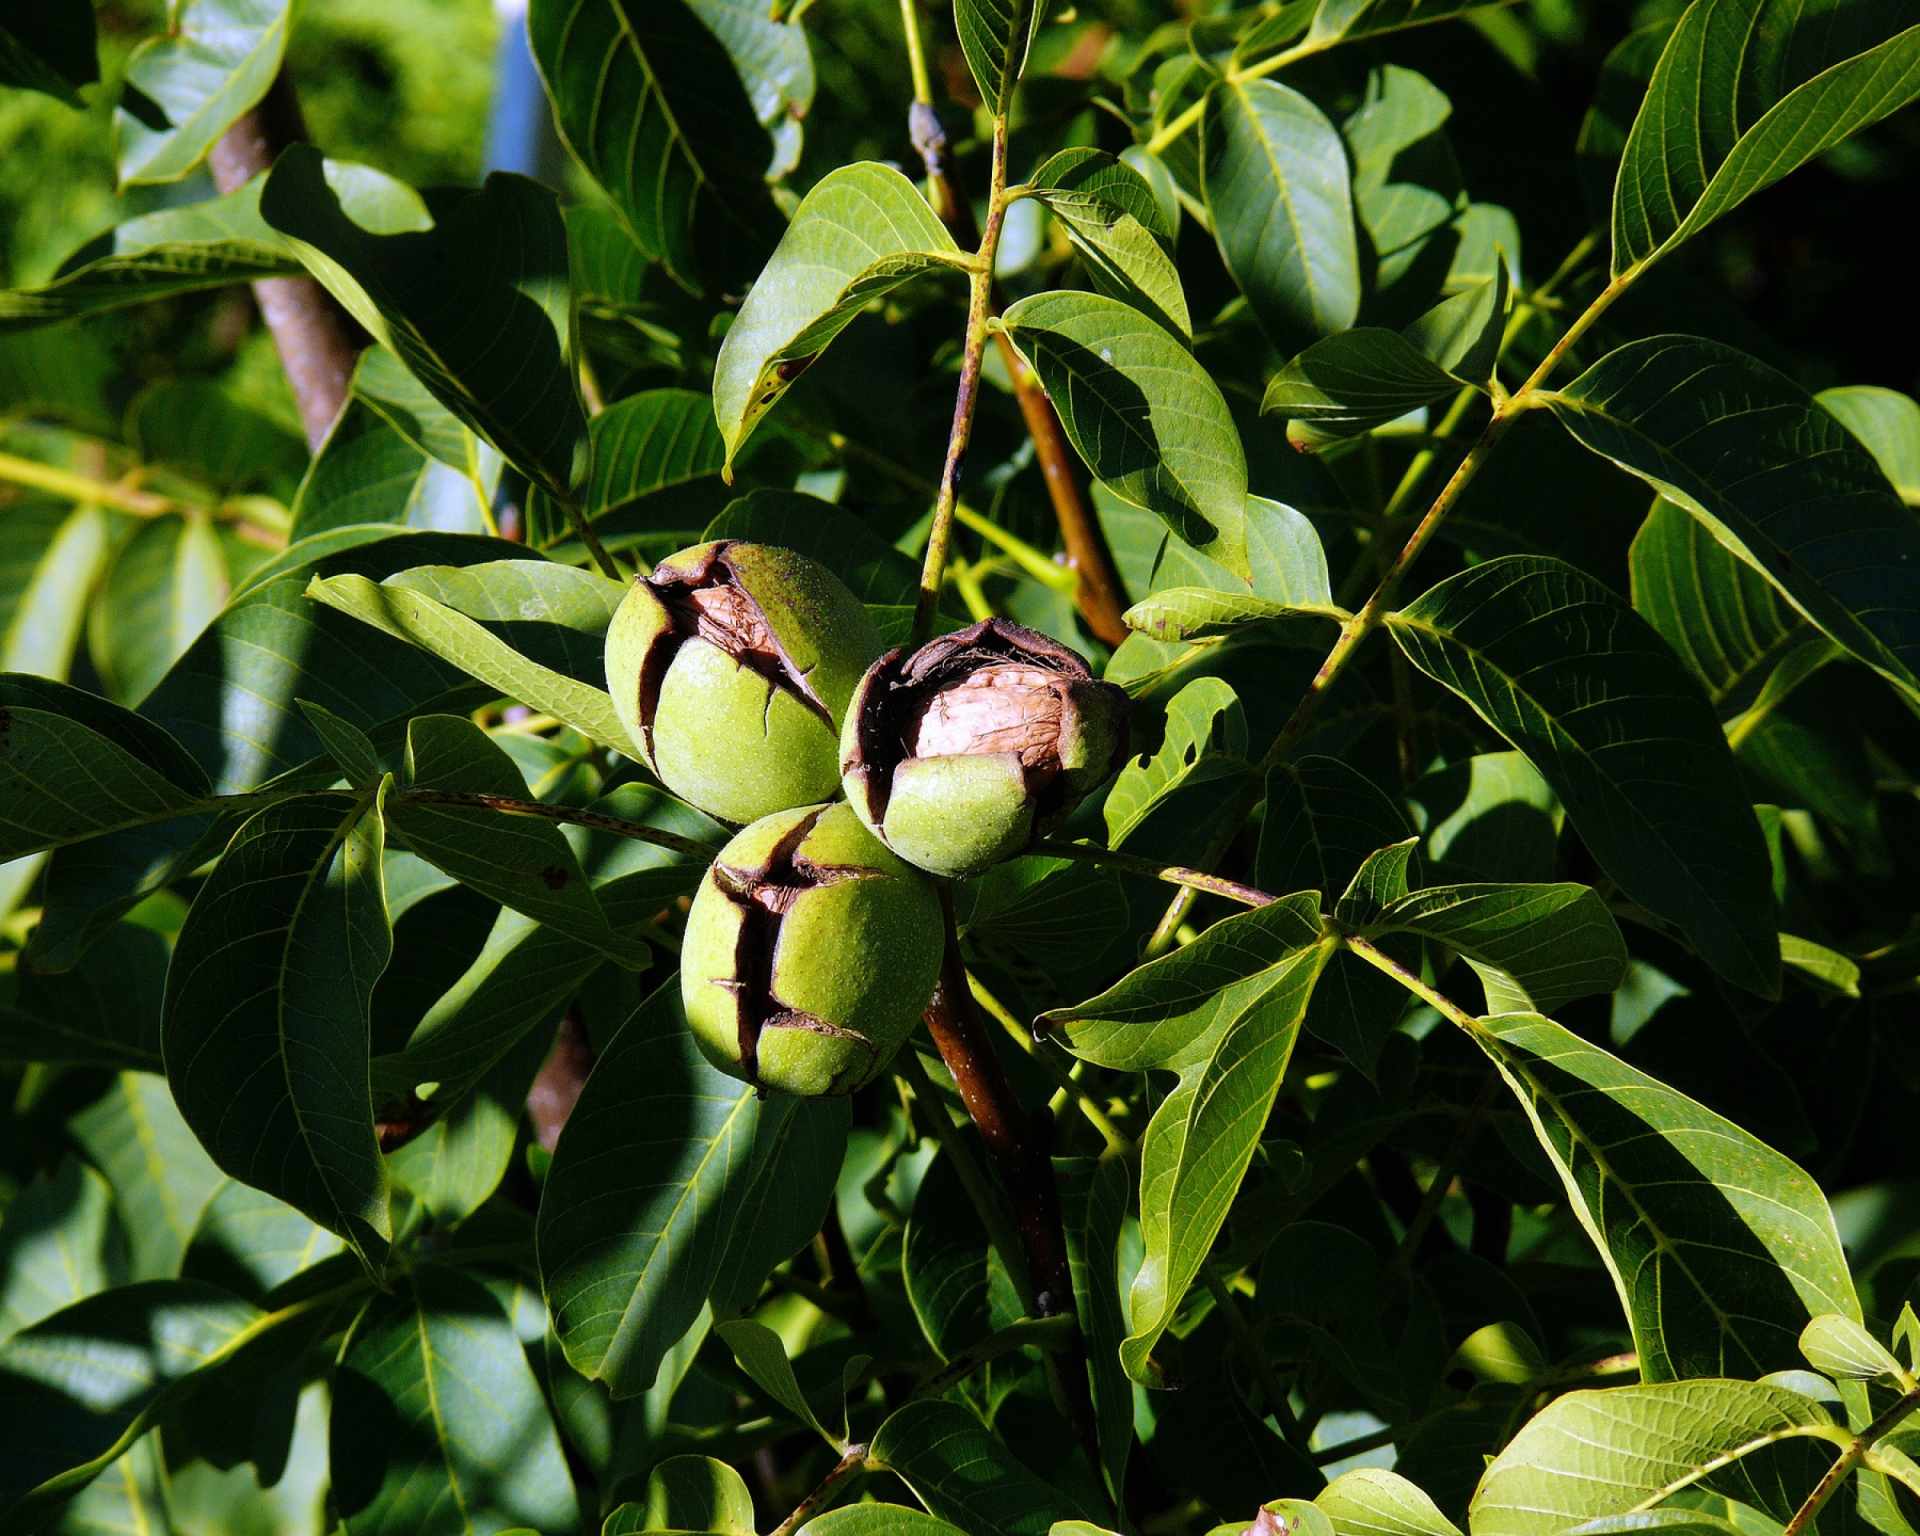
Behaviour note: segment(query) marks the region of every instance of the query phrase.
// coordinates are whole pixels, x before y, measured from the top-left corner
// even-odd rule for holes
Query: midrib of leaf
[[[689,1198],[698,1203],[698,1185],[724,1141],[730,1145],[735,1131],[735,1124],[743,1110],[758,1103],[753,1094],[744,1092],[734,1100],[721,1125],[710,1139],[691,1176],[684,1181],[643,1264],[632,1291],[623,1307],[610,1342],[600,1359],[603,1367],[615,1344],[625,1335],[635,1307],[646,1288],[646,1283],[663,1249],[671,1250],[670,1232]]]
[[[1508,1057],[1506,1043],[1489,1031],[1476,1027],[1472,1035],[1510,1081],[1519,1078],[1535,1101],[1546,1103],[1572,1140],[1591,1157],[1603,1181],[1617,1187],[1654,1243],[1657,1254],[1669,1256],[1720,1324],[1721,1338],[1736,1343],[1758,1371],[1760,1364],[1742,1337],[1730,1327],[1731,1319],[1701,1283],[1671,1238],[1638,1198],[1637,1187],[1617,1173],[1604,1151],[1586,1136],[1558,1098],[1530,1070]],[[1579,1220],[1587,1230],[1614,1283],[1630,1328],[1635,1322],[1631,1297],[1604,1233],[1599,1228],[1568,1167],[1561,1173]],[[1669,1355],[1663,1317],[1661,1321],[1661,1350]],[[1530,1106],[1530,1118],[1539,1119]]]
[[[630,24],[623,0],[607,0],[614,15],[621,35],[643,75],[679,152],[701,187],[709,186],[709,179],[667,98],[666,91]],[[655,177],[655,217],[660,227],[665,229],[667,211],[663,200],[665,177]],[[631,172],[633,141],[637,138],[643,114],[636,110],[628,138],[626,166]],[[575,8],[567,26],[570,32],[574,21],[592,0],[583,0]],[[595,111],[600,111],[602,93],[597,85],[595,95]]]
[[[439,1404],[437,1381],[434,1369],[434,1354],[426,1328],[425,1308],[416,1292],[414,1299],[414,1318],[422,1362],[422,1376],[426,1389],[429,1412],[433,1423],[436,1442],[447,1476],[449,1488],[460,1514],[462,1526],[471,1531],[472,1522],[450,1451],[450,1440]]]
[[[184,1242],[191,1238],[191,1230],[182,1220],[164,1162],[159,1155],[152,1125],[137,1094],[131,1090],[126,1073],[121,1073],[116,1086],[126,1102],[135,1137],[150,1175],[152,1184],[167,1215],[168,1225]]]
[[[1500,678],[1514,699],[1526,701],[1546,724],[1556,743],[1564,742],[1574,750],[1567,755],[1578,757],[1599,778],[1607,784],[1611,793],[1625,806],[1634,824],[1644,828],[1680,869],[1690,871],[1692,866],[1679,855],[1657,824],[1645,818],[1634,798],[1618,788],[1611,774],[1603,772],[1590,753],[1563,728],[1557,715],[1548,709],[1515,678],[1478,648],[1462,640],[1457,632],[1446,631],[1424,621],[1409,617],[1404,609],[1387,615],[1388,626],[1419,630],[1468,654],[1477,668]],[[1720,908],[1695,884],[1701,903],[1724,918]],[[1763,957],[1751,957],[1763,974],[1768,969]]]
[[[1286,213],[1287,222],[1300,258],[1302,277],[1309,294],[1312,311],[1317,321],[1322,313],[1319,289],[1302,227],[1296,212],[1290,184],[1273,149],[1259,114],[1244,89],[1245,82],[1234,79],[1229,75],[1230,85],[1253,123],[1262,155],[1266,160]]]

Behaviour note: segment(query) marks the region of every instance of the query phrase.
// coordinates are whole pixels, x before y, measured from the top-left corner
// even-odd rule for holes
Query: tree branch
[[[1124,623],[1125,593],[1103,532],[1080,485],[1058,415],[1037,380],[1004,332],[995,332],[995,340],[1014,385],[1016,401],[1022,413],[1065,544],[1065,565],[1076,575],[1075,604],[1090,632],[1108,646],[1117,646],[1129,633]],[[963,247],[974,245],[976,236],[971,208],[959,191],[948,154],[948,139],[929,101],[916,100],[910,112],[910,135],[924,167],[935,211]],[[997,317],[1001,306],[990,290],[987,314]],[[917,43],[917,30],[909,28],[910,43]]]
[[[842,1459],[826,1475],[820,1483],[773,1532],[771,1536],[790,1536],[839,1496],[839,1486],[844,1480],[868,1466],[867,1447],[861,1443],[848,1448]]]
[[[319,447],[344,403],[357,355],[364,341],[349,316],[315,280],[306,275],[258,280],[251,285],[257,305],[271,333],[298,407],[309,448]],[[307,136],[290,79],[283,70],[260,103],[235,122],[212,149],[208,163],[219,192],[230,193],[269,168],[282,150]]]

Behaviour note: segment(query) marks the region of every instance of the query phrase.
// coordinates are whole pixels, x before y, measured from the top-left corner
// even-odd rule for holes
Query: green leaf
[[[604,690],[534,661],[479,620],[437,600],[432,591],[419,588],[438,584],[416,570],[380,583],[354,573],[314,579],[306,590],[312,599],[449,662],[509,698],[566,722],[600,745],[624,751],[632,748]],[[502,582],[511,582],[544,618],[559,606],[568,620],[591,615],[593,602],[605,588],[619,591],[615,584],[563,566],[533,562],[496,562],[492,567]],[[609,620],[618,597],[605,605]],[[528,572],[500,568],[530,566]]]
[[[241,1183],[225,1180],[201,1214],[183,1262],[183,1277],[206,1280],[264,1307],[275,1288],[317,1264],[346,1250],[343,1241],[277,1198]]]
[[[1257,596],[1193,587],[1177,587],[1159,591],[1128,609],[1123,616],[1127,627],[1161,641],[1185,641],[1223,636],[1260,625],[1285,625],[1309,633],[1324,634],[1326,624],[1339,624],[1349,615],[1334,604],[1293,604]]]
[[[1733,1123],[1540,1016],[1513,1013],[1483,1021],[1473,1033],[1519,1098],[1564,1187],[1572,1210],[1596,1245],[1619,1294],[1646,1380],[1718,1375],[1752,1376],[1799,1365],[1798,1337],[1806,1319],[1831,1312],[1859,1320],[1859,1305],[1829,1207],[1817,1184],[1798,1166]]]
[[[1320,0],[1308,33],[1308,41],[1328,45],[1338,41],[1348,41],[1445,20],[1500,0]]]
[[[1118,847],[1159,807],[1181,792],[1202,789],[1217,795],[1219,781],[1240,778],[1250,772],[1246,721],[1234,691],[1219,678],[1202,677],[1184,686],[1168,705],[1164,737],[1153,757],[1128,760],[1106,798],[1104,812],[1110,846]]]
[[[714,421],[711,402],[704,393],[676,388],[646,390],[610,405],[591,420],[592,467],[582,498],[582,512],[603,538],[618,537],[629,521],[650,515],[657,496],[676,508],[682,504],[674,493],[705,502],[707,494],[717,492],[727,450]],[[564,518],[548,518],[536,543],[548,548],[572,536],[571,524]]]
[[[91,611],[91,655],[114,697],[131,705],[142,699],[224,606],[230,588],[226,555],[208,517],[197,514],[154,519],[141,527],[115,553],[100,601]]]
[[[393,952],[383,878],[384,822],[381,798],[328,796],[270,806],[243,825],[197,897],[177,943],[169,974],[163,1033],[170,1085],[183,1115],[217,1163],[234,1177],[279,1198],[346,1238],[374,1272],[382,1268],[392,1235],[386,1171],[375,1135],[367,1072],[371,991]]]
[[[1632,343],[1609,354],[1548,400],[1556,415],[1583,444],[1641,478],[1702,521],[1712,535],[1767,578],[1790,604],[1845,649],[1916,697],[1920,697],[1920,529],[1861,444],[1791,379],[1731,348],[1695,337],[1667,336]]]
[[[1920,504],[1920,402],[1898,391],[1870,386],[1850,386],[1825,389],[1815,396],[1817,402],[1844,425],[1874,457],[1902,500],[1909,505]]]
[[[754,1179],[754,1150],[761,1116],[782,1111],[757,1099],[749,1086],[710,1067],[694,1043],[680,1010],[678,980],[672,978],[627,1020],[600,1056],[556,1150],[541,1200],[537,1242],[544,1289],[567,1360],[586,1377],[607,1383],[617,1399],[645,1392],[667,1352],[701,1311],[727,1248],[731,1204]]]
[[[1568,1393],[1529,1420],[1486,1469],[1468,1514],[1471,1536],[1545,1536],[1566,1531],[1596,1517],[1624,1514],[1664,1493],[1696,1483],[1716,1464],[1741,1455],[1767,1455],[1770,1448],[1799,1437],[1846,1438],[1822,1406],[1787,1389],[1745,1381],[1699,1380]]]
[[[1002,1315],[1009,1281],[992,1254],[984,1223],[968,1195],[952,1158],[936,1156],[915,1192],[901,1242],[900,1271],[907,1302],[936,1359],[946,1363],[994,1332],[997,1324],[1015,1320]]]
[[[1535,885],[1481,884],[1430,887],[1402,896],[1369,919],[1369,932],[1407,931],[1448,947],[1466,959],[1485,987],[1489,1012],[1547,1011],[1576,998],[1614,991],[1625,979],[1628,957],[1625,942],[1603,900],[1588,886],[1567,883]]]
[[[1069,149],[1056,154],[1036,171],[1030,185],[1039,201],[1054,215],[1081,257],[1088,275],[1099,291],[1137,306],[1168,329],[1190,341],[1193,327],[1178,272],[1160,241],[1171,237],[1151,189],[1141,174],[1113,156],[1092,149]]]
[[[713,406],[730,466],[759,421],[792,383],[867,304],[914,276],[942,266],[963,268],[965,258],[922,195],[900,172],[875,162],[860,162],[831,171],[811,188],[726,333],[714,369]]]
[[[291,0],[182,0],[170,16],[167,30],[137,46],[125,65],[128,94],[140,104],[123,106],[114,114],[119,175],[122,185],[179,181],[197,167],[232,123],[264,98],[282,64],[292,7]]]
[[[742,1372],[776,1403],[839,1450],[845,1451],[845,1425],[837,1435],[822,1424],[798,1383],[781,1336],[765,1325],[746,1319],[717,1323],[715,1330],[733,1354]]]
[[[553,1043],[550,1036],[522,1029],[497,1040],[498,1056],[472,1086],[440,1080],[434,1099],[437,1114],[427,1128],[388,1157],[393,1179],[417,1198],[439,1226],[454,1227],[468,1218],[492,1197],[511,1165],[531,1086]],[[572,969],[576,983],[597,957],[590,955]]]
[[[94,19],[90,5],[23,9],[0,25],[0,84],[40,91],[76,108],[84,106],[77,88],[99,80]]]
[[[207,792],[205,778],[168,733],[98,697],[60,683],[21,674],[0,674],[0,795],[9,809],[0,831],[0,858],[8,858],[186,814],[197,807]]]
[[[1864,3],[1825,6],[1811,15],[1754,0],[1698,0],[1682,17],[1657,65],[1624,151],[1614,196],[1612,271],[1618,277],[1663,255],[1763,188],[1920,96],[1920,25],[1886,35],[1904,14],[1902,7]]]
[[[352,1329],[334,1379],[330,1439],[333,1494],[349,1533],[401,1530],[420,1532],[496,1530],[519,1524],[546,1531],[574,1530],[580,1514],[552,1418],[518,1338],[488,1292],[474,1280],[443,1268],[421,1265],[401,1279],[392,1293],[375,1297]]]
[[[753,1179],[732,1201],[730,1238],[709,1292],[716,1315],[744,1311],[753,1304],[774,1267],[795,1255],[822,1229],[844,1159],[850,1119],[850,1103],[847,1099],[805,1100],[763,1114],[757,1127]]]
[[[1721,544],[1703,523],[1664,498],[1656,502],[1628,551],[1633,605],[1666,640],[1702,684],[1723,719],[1751,703],[1763,683],[1809,633],[1802,620],[1781,601],[1767,579]]]
[[[340,769],[350,788],[366,789],[377,783],[383,770],[379,754],[372,742],[357,726],[309,700],[297,700],[296,704],[324,744],[328,755]]]
[[[1895,1357],[1868,1332],[1857,1319],[1841,1314],[1822,1314],[1807,1324],[1800,1337],[1800,1348],[1807,1361],[1816,1370],[1832,1378],[1868,1381],[1884,1379],[1899,1383],[1906,1374]]]
[[[109,1186],[99,1173],[69,1155],[50,1173],[32,1181],[12,1197],[0,1222],[0,1341],[94,1292],[106,1291],[125,1267],[125,1246]]]
[[[427,714],[408,722],[404,792],[392,797],[387,814],[394,831],[420,857],[495,901],[573,938],[620,956],[626,948],[613,932],[571,845],[555,823],[471,805],[434,803],[428,796],[439,791],[517,799],[531,798],[521,773],[503,749],[467,718]]]
[[[205,1382],[248,1341],[278,1320],[233,1296],[191,1280],[149,1281],[96,1294],[48,1316],[0,1345],[0,1378],[10,1410],[10,1432],[0,1450],[0,1515],[12,1529],[44,1529],[55,1512],[154,1425],[164,1422],[194,1387]]]
[[[1686,678],[1657,634],[1602,584],[1569,566],[1536,556],[1494,559],[1442,582],[1386,622],[1413,664],[1466,700],[1485,721],[1526,754],[1556,792],[1597,861],[1630,897],[1680,928],[1708,962],[1735,984],[1771,997],[1779,990],[1778,947],[1765,850],[1723,735],[1697,685]]]
[[[1443,1514],[1428,1495],[1406,1478],[1384,1468],[1366,1467],[1348,1472],[1335,1479],[1312,1501],[1330,1520],[1335,1536],[1461,1536],[1457,1527]]]
[[[600,1536],[754,1536],[756,1528],[752,1496],[741,1476],[725,1463],[704,1456],[684,1455],[661,1460],[649,1474],[644,1501],[622,1504],[608,1515]]]
[[[1208,92],[1202,128],[1204,193],[1221,255],[1261,326],[1280,345],[1295,344],[1348,329],[1359,312],[1361,279],[1347,151],[1332,123],[1308,98],[1271,80],[1227,79]]]
[[[1128,1211],[1130,1179],[1120,1159],[1060,1158],[1053,1162],[1072,1280],[1075,1306],[1088,1358],[1087,1366],[1103,1485],[1117,1508],[1124,1506],[1124,1488],[1133,1439],[1133,1388],[1120,1364],[1119,1350],[1127,1328],[1117,1281],[1118,1250]]]
[[[955,30],[986,110],[997,117],[1009,113],[1012,95],[1022,73],[1032,41],[1044,19],[1048,0],[954,0]]]
[[[1179,1071],[1181,1080],[1155,1113],[1141,1144],[1141,1225],[1146,1254],[1128,1299],[1131,1334],[1121,1346],[1121,1363],[1136,1382],[1155,1380],[1150,1354],[1204,1262],[1254,1153],[1331,944],[1321,938],[1318,893],[1303,893],[1224,920],[1179,951],[1136,969],[1110,990],[1080,1006],[1045,1012],[1036,1027],[1059,1034],[1075,1056],[1124,1072],[1156,1068]]]
[[[881,1503],[863,1503],[832,1510],[809,1521],[801,1528],[805,1536],[966,1536],[962,1529],[936,1517],[908,1507]]]
[[[63,973],[26,968],[19,973],[16,1006],[4,1014],[6,1025],[0,1036],[0,1057],[10,1060],[81,1064],[152,1071],[162,1070],[160,1030],[162,996],[169,959],[169,944],[159,933],[128,923],[115,924],[90,951],[87,966]]]
[[[1407,896],[1411,872],[1417,872],[1417,838],[1407,838],[1369,853],[1334,906],[1334,920],[1344,928],[1368,925],[1376,921],[1387,907]]]
[[[337,172],[309,147],[296,144],[280,156],[261,193],[260,215],[287,240],[308,270],[381,343],[393,351],[432,396],[539,485],[564,499],[586,472],[587,428],[575,381],[565,228],[552,192],[525,178],[495,172],[480,189],[428,191],[407,208],[385,205],[374,219],[347,206]],[[517,360],[511,369],[494,365],[502,352]]]
[[[1373,429],[1454,392],[1462,385],[1482,386],[1490,378],[1503,329],[1507,290],[1504,264],[1493,279],[1444,301],[1398,333],[1377,327],[1359,327],[1314,343],[1269,381],[1260,409],[1335,435],[1349,435]]]
[[[1787,965],[1818,986],[1854,998],[1860,997],[1861,967],[1856,961],[1834,949],[1792,934],[1782,933],[1780,937],[1783,964]]]
[[[1089,293],[1051,292],[1017,301],[1002,318],[1007,333],[1037,373],[1074,447],[1095,477],[1120,499],[1158,514],[1182,540],[1247,580],[1250,576],[1246,532],[1247,468],[1238,433],[1219,388],[1178,339],[1143,314],[1120,301]]]
[[[108,561],[111,526],[107,515],[97,506],[68,507],[32,501],[9,505],[0,536],[0,671],[33,673],[60,681],[68,676],[99,574]]]
[[[715,0],[693,6],[677,0],[535,0],[528,13],[529,38],[563,139],[605,192],[640,249],[690,289],[698,286],[697,231],[709,247],[746,236],[751,245],[776,221],[764,180],[773,152],[727,42],[732,27],[714,24],[722,13],[746,9]]]
[[[1043,1536],[1054,1521],[1081,1515],[1061,1489],[1030,1472],[985,1425],[959,1404],[948,1400],[918,1400],[899,1408],[884,1421],[871,1442],[870,1455],[904,1481],[934,1517],[953,1523],[972,1536]]]
[[[182,1258],[207,1206],[226,1180],[183,1120],[164,1078],[152,1073],[127,1071],[113,1077],[104,1094],[71,1121],[74,1138],[91,1163],[108,1177],[128,1240],[130,1277],[136,1281],[176,1277]]]

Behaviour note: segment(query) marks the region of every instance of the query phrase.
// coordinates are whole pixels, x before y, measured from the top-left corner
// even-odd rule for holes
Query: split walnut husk
[[[721,539],[670,556],[630,588],[607,632],[606,673],[615,707],[639,755],[670,790],[712,815],[737,823],[832,796],[838,783],[837,740],[840,721],[863,670],[881,648],[877,633],[860,601],[827,568],[788,549]]]
[[[895,853],[920,868],[943,876],[969,876],[1021,851],[1067,816],[1125,758],[1127,697],[1118,687],[1096,680],[1082,657],[1044,635],[995,617],[934,640],[914,651],[892,650],[869,668],[848,711],[841,738],[842,782],[848,799],[864,823]]]
[[[941,962],[945,930],[937,894],[924,877],[883,848],[844,804],[795,808],[761,819],[733,837],[700,884],[689,914],[681,958],[682,994],[688,1021],[703,1053],[721,1070],[766,1090],[814,1097],[850,1093],[881,1075],[931,999]]]

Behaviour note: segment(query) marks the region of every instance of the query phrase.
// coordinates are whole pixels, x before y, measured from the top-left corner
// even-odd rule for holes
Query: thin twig
[[[1883,1438],[1920,1407],[1920,1388],[1905,1394],[1868,1425],[1839,1456],[1796,1511],[1783,1530],[1782,1536],[1803,1536],[1821,1510],[1845,1480],[1861,1463],[1877,1441]]]
[[[541,802],[468,791],[407,789],[398,792],[389,802],[475,808],[585,827],[633,840],[650,843],[701,860],[710,860],[718,851],[711,846],[683,836],[603,813]]]
[[[1033,848],[1036,854],[1090,863],[1215,895],[1251,907],[1268,905],[1277,900],[1275,896],[1249,885],[1185,866],[1167,865],[1158,861],[1088,844],[1057,841],[1043,841]]]
[[[843,1491],[840,1486],[846,1479],[868,1468],[867,1446],[853,1445],[820,1483],[773,1532],[771,1536],[790,1536],[809,1520],[833,1503]]]

